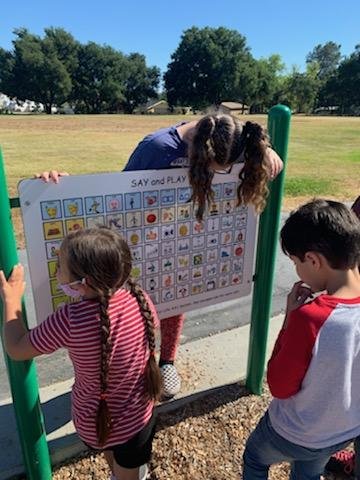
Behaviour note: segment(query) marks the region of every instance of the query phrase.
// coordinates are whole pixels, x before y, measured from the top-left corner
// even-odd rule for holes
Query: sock
[[[179,343],[184,321],[184,315],[182,314],[160,320],[162,321],[160,322],[161,330],[161,348],[160,357],[165,363],[169,363],[174,361]]]
[[[174,363],[174,361],[172,360],[164,360],[160,358],[159,363],[159,367],[162,367],[164,365],[169,364],[173,365]]]

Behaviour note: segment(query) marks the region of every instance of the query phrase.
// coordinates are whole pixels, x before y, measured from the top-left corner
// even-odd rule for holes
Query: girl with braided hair
[[[237,118],[227,114],[209,114],[198,120],[182,123],[159,130],[145,137],[137,146],[125,167],[126,171],[157,169],[167,169],[179,167],[189,167],[189,179],[193,192],[192,199],[197,206],[197,219],[202,219],[205,210],[212,197],[211,183],[215,173],[230,173],[233,165],[242,162],[244,166],[240,173],[237,194],[239,204],[253,204],[257,212],[261,212],[265,205],[268,192],[267,183],[281,172],[283,165],[282,161],[275,151],[271,149],[264,129],[257,123],[248,121],[244,124]],[[179,392],[181,384],[180,378],[174,365],[185,315],[177,315],[172,317],[161,319],[161,338],[160,367],[164,385],[163,389],[164,397],[171,398]],[[52,170],[36,176],[46,181],[51,180],[57,183],[62,175],[68,173]]]
[[[146,478],[146,465],[150,458],[155,427],[154,404],[160,395],[162,385],[160,372],[155,357],[155,325],[158,321],[155,309],[146,293],[129,277],[131,270],[131,254],[125,241],[115,232],[106,228],[92,228],[70,233],[62,242],[59,254],[57,274],[59,285],[67,295],[73,298],[78,297],[80,301],[62,306],[34,329],[27,331],[21,319],[21,298],[24,291],[24,271],[22,265],[15,266],[9,280],[0,271],[0,291],[5,307],[4,339],[7,353],[15,360],[26,360],[42,354],[51,353],[60,348],[67,348],[74,367],[75,380],[72,392],[72,414],[75,427],[81,439],[91,448],[103,450],[112,472],[112,479],[135,480]]]

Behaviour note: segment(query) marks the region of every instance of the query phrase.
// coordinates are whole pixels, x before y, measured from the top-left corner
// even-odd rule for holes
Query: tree
[[[156,89],[159,82],[160,70],[156,67],[146,67],[145,56],[135,53],[126,56],[108,46],[101,46],[93,42],[80,47],[79,54],[79,65],[73,77],[74,83],[72,97],[77,112],[86,113],[99,113],[124,111],[131,114],[138,105],[158,96]]]
[[[307,63],[317,62],[319,66],[318,77],[322,82],[326,82],[331,76],[335,74],[341,59],[341,46],[331,41],[324,44],[319,44],[307,55],[306,60]]]
[[[11,73],[13,68],[14,60],[12,53],[0,48],[0,91],[6,93],[11,80]]]
[[[45,37],[43,41],[45,45],[47,45],[49,50],[55,51],[57,57],[64,65],[67,71],[71,76],[75,71],[78,65],[78,51],[80,47],[80,43],[74,39],[72,35],[61,28],[50,27],[45,29]]]
[[[282,101],[298,113],[309,113],[313,110],[319,89],[318,71],[318,67],[317,63],[312,63],[307,65],[307,72],[301,73],[294,67],[292,72],[286,79],[284,83],[284,91]]]
[[[157,98],[157,88],[159,84],[160,75],[160,71],[158,67],[147,67],[146,64],[145,57],[138,53],[132,53],[127,58],[127,76],[124,87],[124,97],[123,106],[125,113],[132,113],[137,106],[148,101],[151,98]]]
[[[7,65],[11,67],[2,82],[3,92],[23,100],[28,99],[43,103],[47,113],[51,113],[52,105],[62,105],[69,97],[72,87],[71,74],[69,70],[69,64],[73,62],[76,57],[77,43],[70,34],[61,29],[47,29],[43,39],[36,35],[31,34],[25,29],[19,29],[14,32],[17,38],[13,41],[14,49],[10,54],[11,58],[7,58]]]
[[[0,48],[0,88],[4,93],[22,100],[30,99],[44,104],[47,113],[51,113],[53,105],[61,106],[65,102],[70,102],[77,112],[88,113],[99,113],[125,111],[131,113],[139,103],[145,102],[151,97],[156,97],[160,73],[157,67],[146,67],[145,57],[137,53],[126,56],[108,46],[101,46],[93,42],[82,45],[62,28],[45,28],[44,38],[31,34],[25,29],[15,30],[16,38],[13,42],[14,48],[10,53]]]
[[[338,97],[340,101],[341,109],[343,113],[354,114],[360,115],[360,50],[359,45],[357,45],[354,52],[340,64],[337,77]]]
[[[342,61],[339,66],[335,75],[328,79],[321,91],[321,97],[324,105],[331,106],[339,106],[339,113],[360,115],[360,45],[356,45],[353,53]]]
[[[256,86],[256,90],[252,104],[251,111],[253,113],[263,113],[274,104],[278,103],[278,99],[281,89],[281,79],[280,74],[284,69],[284,65],[281,59],[280,55],[271,55],[270,57],[256,61],[257,79]]]
[[[218,104],[225,100],[236,100],[244,102],[252,96],[254,91],[254,81],[256,77],[254,61],[246,44],[246,38],[236,31],[223,28],[202,28],[192,27],[184,32],[178,47],[171,57],[170,63],[164,77],[168,100],[171,105],[190,105],[196,109],[203,108],[213,103]]]
[[[342,100],[342,106],[344,113],[356,114],[360,115],[360,50],[359,45],[357,45],[354,52],[340,64],[338,72],[339,95]]]
[[[124,55],[109,46],[101,46],[93,42],[89,42],[88,44],[80,46],[78,53],[78,65],[73,77],[73,89],[71,98],[77,112],[82,113],[95,113],[116,112],[120,110],[125,99],[124,95],[128,64]]]

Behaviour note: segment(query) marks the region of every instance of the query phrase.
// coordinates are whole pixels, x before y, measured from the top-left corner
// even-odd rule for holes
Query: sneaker
[[[328,462],[325,467],[325,471],[332,473],[343,473],[350,476],[354,474],[355,462],[355,453],[351,451],[346,450],[342,450],[337,452],[331,456]]]
[[[147,464],[143,464],[145,465],[140,466],[139,473],[139,480],[146,480],[148,477],[149,472]]]
[[[180,391],[181,385],[181,381],[176,369],[173,364],[165,364],[160,367],[160,369],[163,381],[163,396],[165,399],[169,399],[173,397]]]
[[[147,464],[143,464],[145,465],[140,466],[139,473],[139,480],[146,480],[148,477],[149,472]],[[112,474],[110,478],[110,480],[116,480],[116,477]]]

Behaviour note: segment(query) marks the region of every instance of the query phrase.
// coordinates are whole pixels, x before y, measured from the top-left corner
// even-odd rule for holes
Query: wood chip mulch
[[[204,397],[197,399],[174,411],[159,413],[158,428],[154,443],[153,456],[150,466],[150,480],[238,480],[242,478],[242,455],[247,438],[266,409],[271,397],[266,386],[262,396],[249,395],[242,384],[235,384],[216,389]],[[75,479],[80,480],[109,480],[109,472],[102,454],[87,453],[57,468],[54,473],[53,480]],[[288,480],[289,468],[286,463],[272,466],[269,478],[273,480]]]

